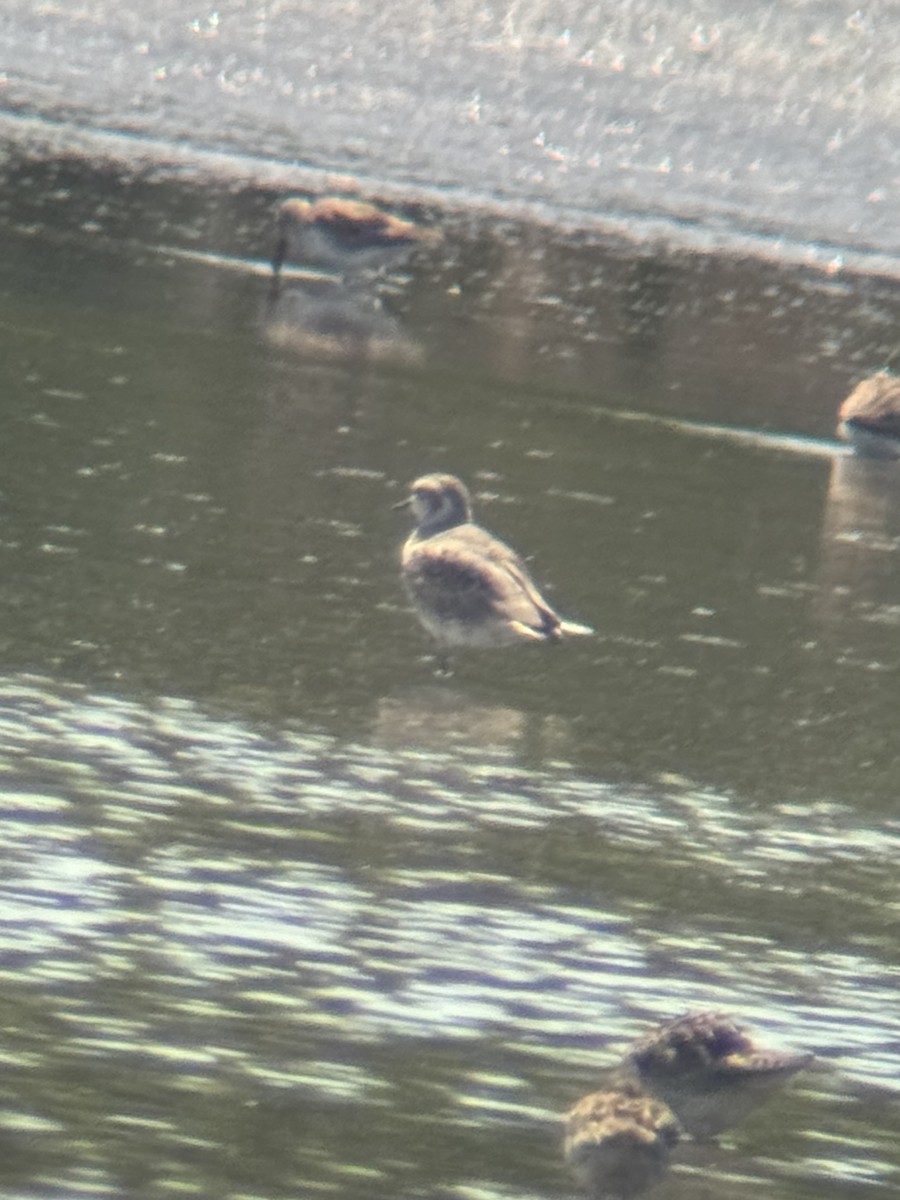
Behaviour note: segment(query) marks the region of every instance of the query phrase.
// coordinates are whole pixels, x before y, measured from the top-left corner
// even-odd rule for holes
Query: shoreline
[[[389,207],[415,208],[453,219],[487,218],[523,226],[546,226],[568,235],[583,234],[605,242],[628,246],[638,257],[643,252],[655,255],[699,254],[739,260],[748,259],[789,268],[805,268],[835,282],[853,276],[900,280],[900,251],[776,233],[734,225],[713,209],[699,217],[667,212],[611,209],[592,211],[538,199],[530,200],[460,187],[383,179],[372,175],[285,162],[129,132],[73,124],[37,115],[0,112],[0,153],[4,164],[16,159],[38,163],[76,159],[100,169],[118,169],[124,176],[152,184],[186,184],[201,188],[223,187],[271,193],[272,200],[291,192],[319,195],[333,193],[358,197]]]

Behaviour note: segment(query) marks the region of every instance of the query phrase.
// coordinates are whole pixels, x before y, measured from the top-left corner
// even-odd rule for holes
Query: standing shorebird
[[[619,1086],[587,1094],[570,1109],[565,1118],[564,1154],[592,1200],[629,1200],[659,1183],[668,1168],[670,1153],[680,1136],[678,1122],[666,1105],[646,1093],[634,1082],[622,1081]]]
[[[674,1113],[684,1130],[697,1138],[710,1138],[741,1121],[788,1079],[811,1063],[815,1055],[761,1049],[745,1028],[723,1014],[705,1012],[685,1015],[656,1027],[636,1041],[625,1056],[620,1069],[635,1076],[646,1089],[666,1104]]]
[[[891,459],[900,458],[900,378],[883,369],[860,382],[845,400],[840,408],[838,432],[861,457]]]
[[[325,197],[312,202],[298,198],[288,198],[280,205],[277,216],[277,238],[272,260],[273,276],[276,283],[286,260],[321,267],[343,274],[352,274],[359,271],[375,271],[401,260],[416,246],[430,244],[438,239],[439,233],[385,212],[369,203],[337,197]]]
[[[580,636],[594,633],[588,626],[562,619],[542,596],[521,559],[512,549],[473,521],[470,495],[460,479],[448,474],[429,474],[411,483],[409,498],[395,507],[411,507],[417,526],[402,548],[402,580],[422,624],[439,641],[445,666],[446,651],[454,647],[491,648],[517,643],[558,641],[565,636]]]

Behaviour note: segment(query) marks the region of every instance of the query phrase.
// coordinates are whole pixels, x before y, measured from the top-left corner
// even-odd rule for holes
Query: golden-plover
[[[620,1069],[633,1074],[643,1087],[666,1104],[674,1113],[684,1130],[697,1138],[710,1138],[738,1123],[796,1073],[810,1064],[815,1055],[760,1048],[746,1028],[720,1012],[690,1013],[656,1027],[637,1040],[626,1054]]]
[[[522,642],[553,642],[565,637],[593,634],[591,627],[563,619],[542,596],[519,556],[509,547],[473,521],[469,492],[459,479],[449,474],[428,474],[412,482],[409,498],[395,507],[411,507],[417,526],[404,544],[401,557],[403,582],[421,623],[438,640],[443,656],[452,648],[494,648]]]
[[[636,1082],[623,1081],[617,1086],[588,1094],[576,1103],[565,1116],[564,1154],[592,1200],[630,1200],[657,1184],[668,1169],[670,1153],[680,1136],[678,1122],[667,1106],[641,1089]]]
[[[440,235],[436,231],[390,214],[369,203],[340,197],[324,197],[312,202],[301,198],[289,198],[282,202],[277,213],[277,238],[272,260],[273,274],[276,281],[285,262],[290,261],[347,274],[363,271],[375,271],[402,260],[414,247],[435,242]]]
[[[861,381],[844,401],[840,408],[838,432],[861,457],[891,459],[900,458],[900,378],[885,369]]]

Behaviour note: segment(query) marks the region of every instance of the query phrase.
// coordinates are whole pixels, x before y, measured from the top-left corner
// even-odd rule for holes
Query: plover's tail
[[[564,620],[560,622],[559,633],[564,636],[590,636],[595,634],[595,630],[587,625],[572,621]]]

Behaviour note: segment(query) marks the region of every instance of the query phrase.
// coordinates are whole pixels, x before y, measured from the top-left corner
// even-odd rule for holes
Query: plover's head
[[[472,514],[469,492],[463,483],[455,476],[435,473],[419,477],[410,486],[410,495],[406,501],[401,502],[401,506],[409,506],[412,510],[420,534],[432,534],[470,521]]]

